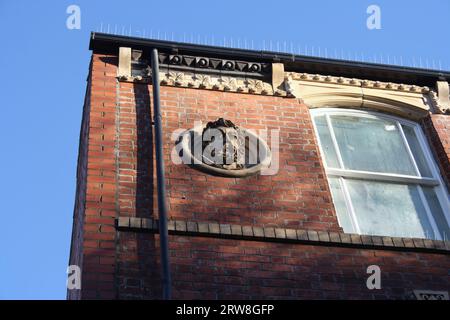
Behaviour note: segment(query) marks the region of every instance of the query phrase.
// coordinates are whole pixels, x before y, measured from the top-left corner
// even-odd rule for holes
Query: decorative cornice
[[[429,97],[430,89],[426,87],[389,82],[384,82],[353,78],[330,76],[317,74],[299,73],[289,72],[285,74],[284,88],[287,92],[287,96],[291,96],[299,98],[311,108],[324,107],[343,107],[371,109],[396,115],[413,120],[418,120],[428,115],[431,108],[432,101]]]
[[[161,85],[167,85],[185,87],[216,90],[223,91],[227,91],[245,93],[264,94],[269,95],[273,94],[273,90],[271,84],[258,79],[251,79],[238,77],[210,75],[201,73],[197,73],[174,71],[170,71],[163,74],[161,81]]]
[[[378,89],[398,91],[420,93],[427,93],[431,90],[427,87],[388,82],[384,82],[368,80],[354,78],[350,78],[331,76],[317,74],[299,73],[286,73],[286,82],[294,80],[306,81],[310,81],[334,84],[345,85],[359,87],[373,88]]]
[[[286,96],[285,92],[277,88],[274,90],[272,83],[272,67],[270,63],[265,63],[225,59],[219,59],[207,57],[176,54],[159,53],[160,75],[160,84],[166,86],[170,86],[203,89],[253,94]],[[147,83],[151,81],[151,69],[148,61],[141,50],[132,50],[129,48],[121,48],[120,53],[119,60],[121,67],[117,77],[119,81],[124,81],[140,83]]]
[[[271,64],[265,63],[227,59],[222,59],[199,56],[193,56],[178,54],[173,54],[159,53],[159,62],[162,69],[166,68],[170,70],[187,70],[205,73],[224,74],[248,77],[255,77],[260,78],[265,77],[271,74]]]
[[[203,89],[222,91],[253,94],[268,95],[286,96],[285,92],[281,90],[273,90],[271,83],[259,79],[217,75],[198,73],[175,71],[164,72],[164,70],[160,70],[161,74],[160,84],[166,86],[170,86],[190,88]],[[138,75],[140,76],[118,76],[119,81],[123,81],[141,83],[147,83],[151,82],[151,75],[145,76]]]
[[[441,70],[430,70],[400,66],[387,65],[314,57],[309,57],[287,53],[273,52],[261,50],[253,50],[234,48],[227,48],[215,46],[184,43],[163,40],[147,39],[139,37],[131,37],[114,35],[99,33],[96,32],[91,34],[91,39],[89,48],[97,53],[109,53],[116,54],[118,47],[128,47],[147,51],[156,48],[161,52],[166,52],[171,54],[180,53],[186,53],[193,55],[212,57],[219,57],[223,59],[236,59],[248,61],[269,62],[278,62],[284,64],[290,71],[314,73],[320,73],[327,69],[330,74],[338,76],[344,74],[348,77],[353,77],[365,79],[373,77],[381,81],[397,81],[394,79],[405,79],[405,83],[414,84],[424,86],[434,86],[435,81],[440,78],[450,83],[450,72]]]

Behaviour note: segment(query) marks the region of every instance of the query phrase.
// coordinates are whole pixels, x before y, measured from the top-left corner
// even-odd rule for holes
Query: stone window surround
[[[417,121],[429,115],[429,113],[445,113],[450,110],[446,105],[445,99],[446,93],[445,89],[448,83],[444,81],[437,81],[437,87],[442,89],[438,92],[436,92],[427,87],[422,87],[414,85],[408,85],[396,83],[367,80],[301,73],[285,73],[285,79],[284,83],[286,90],[288,96],[300,98],[309,108],[334,107],[341,107],[377,111],[401,117],[407,119]]]

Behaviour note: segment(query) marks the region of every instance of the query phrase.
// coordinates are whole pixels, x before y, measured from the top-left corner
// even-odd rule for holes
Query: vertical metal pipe
[[[163,299],[171,299],[171,279],[169,257],[168,238],[167,215],[166,192],[166,188],[164,168],[163,146],[162,127],[162,117],[160,107],[160,92],[159,71],[158,50],[153,48],[151,57],[152,73],[153,101],[154,113],[155,142],[156,156],[157,183],[159,218],[159,224],[160,246],[161,255],[162,277]]]

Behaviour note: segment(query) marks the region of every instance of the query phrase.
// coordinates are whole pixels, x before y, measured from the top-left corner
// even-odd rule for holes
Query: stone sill
[[[259,241],[299,243],[313,245],[333,246],[348,247],[370,249],[378,249],[402,251],[415,251],[446,254],[450,254],[450,241],[431,240],[427,239],[374,236],[351,234],[334,232],[267,227],[245,226],[241,225],[212,223],[178,220],[168,220],[168,227],[169,234],[177,235],[209,237]],[[154,219],[130,217],[119,217],[116,221],[116,227],[119,231],[142,232],[158,233],[158,220]]]

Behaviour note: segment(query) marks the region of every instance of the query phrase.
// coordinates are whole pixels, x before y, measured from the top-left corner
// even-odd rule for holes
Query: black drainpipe
[[[162,117],[160,107],[160,93],[159,70],[158,51],[155,47],[152,51],[151,63],[152,69],[153,104],[154,108],[155,147],[156,151],[157,188],[158,196],[159,220],[160,249],[161,253],[162,279],[163,299],[167,300],[171,299],[171,279],[169,257],[168,238],[167,215],[166,192],[166,187],[164,169],[163,147],[162,126]]]

